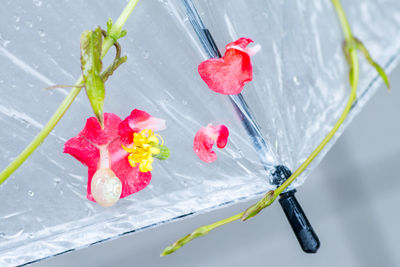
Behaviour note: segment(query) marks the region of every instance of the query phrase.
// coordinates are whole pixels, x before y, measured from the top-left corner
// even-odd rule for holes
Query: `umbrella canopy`
[[[141,1],[125,27],[129,34],[120,41],[128,60],[107,83],[105,110],[126,118],[134,107],[144,110],[155,116],[166,120],[167,126],[163,136],[172,153],[169,160],[155,163],[152,181],[146,189],[119,201],[117,205],[106,209],[86,200],[86,169],[70,157],[62,153],[64,143],[82,129],[87,117],[92,116],[90,106],[84,94],[80,95],[55,130],[36,152],[0,189],[0,242],[0,265],[16,265],[34,261],[187,216],[257,196],[272,188],[265,167],[260,161],[251,139],[229,98],[210,91],[196,72],[198,64],[208,57],[189,21],[185,7],[180,0]],[[338,118],[345,104],[348,93],[347,68],[342,53],[342,33],[329,0],[292,2],[227,0],[223,1],[195,1],[198,10],[221,51],[226,44],[240,37],[251,37],[262,49],[252,58],[254,73],[253,81],[245,86],[243,96],[270,151],[269,161],[274,165],[282,164],[292,169],[300,165],[323,138]],[[121,2],[91,1],[79,2],[63,1],[51,2],[5,1],[1,10],[0,51],[2,71],[0,75],[0,135],[1,167],[5,167],[40,130],[65,96],[69,89],[57,89],[49,92],[41,89],[54,84],[72,84],[80,74],[79,51],[79,38],[81,31],[105,24],[107,17],[116,18],[125,4]],[[345,2],[345,8],[356,36],[363,41],[380,64],[389,70],[397,64],[400,47],[400,5],[397,0],[355,1]],[[229,142],[224,150],[217,151],[218,160],[210,165],[200,161],[193,151],[193,139],[197,129],[210,123],[228,125],[230,132]],[[358,99],[346,122],[348,124],[379,86],[376,72],[365,63],[362,68]],[[331,146],[332,142],[292,186],[299,186]]]

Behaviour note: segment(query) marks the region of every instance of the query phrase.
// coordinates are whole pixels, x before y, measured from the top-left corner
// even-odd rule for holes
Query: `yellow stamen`
[[[164,140],[161,135],[157,134],[153,135],[161,140],[161,146],[165,145],[164,144]]]
[[[145,129],[138,133],[134,133],[133,140],[133,144],[131,149],[122,145],[122,148],[129,153],[128,160],[131,166],[136,167],[138,163],[140,172],[145,172],[152,171],[153,155],[156,155],[160,153],[158,146],[161,139],[161,146],[164,142],[161,136],[153,133],[150,129]]]

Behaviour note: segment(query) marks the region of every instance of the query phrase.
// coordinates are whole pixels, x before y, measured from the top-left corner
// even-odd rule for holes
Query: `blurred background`
[[[36,263],[34,267],[67,266],[94,266],[98,267],[119,266],[232,266],[363,266],[400,266],[400,233],[398,229],[400,222],[399,204],[400,200],[400,181],[397,167],[400,165],[400,117],[400,67],[391,73],[392,91],[388,93],[383,86],[356,118],[303,186],[298,189],[297,196],[321,241],[321,246],[318,253],[313,255],[303,253],[280,207],[277,202],[256,217],[244,223],[236,222],[211,232],[208,236],[195,240],[174,254],[162,258],[158,255],[168,245],[201,225],[207,224],[242,211],[255,201],[243,203],[161,226],[156,228],[92,246],[75,252],[62,255]]]

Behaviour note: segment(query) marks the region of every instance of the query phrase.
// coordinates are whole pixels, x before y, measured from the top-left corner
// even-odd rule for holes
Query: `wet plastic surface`
[[[129,60],[107,83],[106,111],[125,117],[134,108],[140,108],[157,117],[166,119],[168,128],[162,134],[172,152],[169,161],[155,163],[152,182],[148,188],[119,202],[114,208],[104,209],[86,200],[86,169],[68,155],[62,154],[63,143],[82,129],[86,118],[92,115],[85,94],[81,94],[53,133],[34,154],[0,189],[0,265],[16,265],[34,261],[187,216],[259,195],[270,188],[267,176],[240,121],[233,110],[229,100],[208,90],[197,74],[197,66],[206,56],[190,25],[180,0],[165,1],[141,1],[126,25],[129,33],[121,42]],[[341,49],[342,36],[339,25],[329,1],[268,2],[235,0],[229,1],[197,1],[197,6],[221,51],[225,44],[242,36],[250,37],[262,46],[262,50],[253,58],[254,80],[244,88],[243,94],[276,157],[276,164],[284,164],[293,169],[300,164],[330,129],[342,110],[349,91],[346,66]],[[82,3],[68,1],[46,2],[36,0],[31,2],[25,1],[6,1],[0,11],[2,26],[0,33],[0,88],[1,92],[0,105],[0,148],[1,168],[5,167],[34,137],[63,99],[67,90],[43,91],[44,87],[58,83],[72,84],[79,75],[79,36],[82,31],[104,24],[108,17],[116,18],[125,4],[90,1]],[[388,70],[395,66],[400,48],[400,5],[397,0],[365,1],[354,1],[343,3],[355,35],[364,42],[374,57]],[[197,129],[210,122],[227,124],[231,134],[227,148],[217,151],[219,161],[207,165],[201,162],[192,151],[192,140]],[[380,81],[374,71],[362,60],[359,100],[349,116],[353,117],[373,94]],[[323,156],[320,156],[307,171],[311,171]],[[306,177],[306,172],[296,184],[301,184]]]

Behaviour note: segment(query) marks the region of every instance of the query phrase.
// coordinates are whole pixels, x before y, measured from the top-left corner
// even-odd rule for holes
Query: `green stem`
[[[298,177],[315,158],[332,138],[338,130],[346,118],[356,98],[356,93],[358,85],[359,75],[359,65],[356,47],[348,47],[349,51],[350,59],[351,63],[350,70],[352,73],[350,77],[351,92],[345,108],[340,117],[334,126],[328,134],[318,146],[293,174],[279,187],[275,191],[277,196],[281,193]],[[349,24],[343,9],[339,0],[331,0],[334,6],[338,16],[342,29],[345,39],[345,43],[349,44],[353,42],[354,38]]]
[[[229,223],[240,219],[243,215],[243,213],[240,213],[235,215],[216,222],[212,224],[208,225],[202,226],[198,228],[190,234],[178,240],[173,244],[164,249],[164,250],[161,254],[161,256],[165,256],[170,254],[174,252],[189,242],[198,237],[206,235],[212,230],[216,228]]]
[[[228,218],[218,221],[212,224],[208,225],[210,231],[216,228],[224,225],[237,220],[240,218],[243,213],[238,213],[240,214],[237,214]]]
[[[345,13],[341,4],[340,0],[331,0],[333,5],[334,5],[335,9],[336,12],[344,35],[345,40],[349,42],[353,40],[354,38],[349,24]]]
[[[247,209],[244,214],[242,220],[246,220],[256,215],[263,209],[271,204],[308,166],[329,142],[336,133],[346,118],[356,98],[359,75],[359,63],[357,53],[357,47],[353,46],[355,38],[352,33],[343,9],[339,0],[331,0],[336,10],[345,39],[345,52],[348,52],[350,68],[349,79],[351,90],[346,106],[335,125],[318,146],[287,180],[273,192],[273,198],[272,200],[269,194],[273,191],[268,192],[261,200]],[[267,206],[263,204],[267,202]],[[271,201],[266,201],[268,199]]]
[[[110,31],[109,30],[109,34],[104,40],[102,50],[102,55],[105,55],[111,47],[121,35],[122,30],[124,25],[139,1],[140,0],[130,0],[129,2],[124,9],[117,20],[113,25]]]
[[[334,126],[328,134],[312,153],[310,155],[291,176],[279,187],[275,191],[277,195],[281,194],[307,167],[315,158],[332,138],[338,130],[346,118],[356,98],[357,82],[358,84],[359,67],[357,54],[354,48],[350,53],[351,59],[353,63],[353,79],[352,84],[353,84],[351,92],[345,108],[340,117]]]
[[[270,191],[257,203],[245,211],[225,219],[221,220],[209,225],[200,227],[190,234],[169,246],[162,252],[162,256],[172,253],[180,248],[195,238],[208,234],[208,232],[218,227],[240,219],[247,219],[254,216],[264,208],[272,204],[275,199],[299,176],[332,138],[345,120],[356,98],[359,75],[359,64],[357,54],[357,48],[351,45],[354,40],[349,24],[339,0],[332,0],[340,22],[345,38],[345,48],[348,52],[350,64],[350,79],[351,91],[346,105],[340,117],[334,126],[324,139],[297,170],[279,187],[275,191]]]
[[[24,161],[28,158],[50,133],[63,116],[82,89],[83,81],[82,75],[76,82],[74,86],[81,86],[79,87],[73,87],[69,94],[66,97],[53,115],[44,127],[40,132],[28,146],[22,151],[18,157],[7,166],[0,174],[0,184],[2,184],[15,170],[21,166]],[[113,33],[111,37],[106,37],[103,43],[102,48],[102,53],[101,58],[104,58],[108,51],[114,44],[116,40],[115,36],[120,36],[123,26],[132,12],[139,0],[130,0],[119,17],[116,22],[112,27],[110,32]]]

